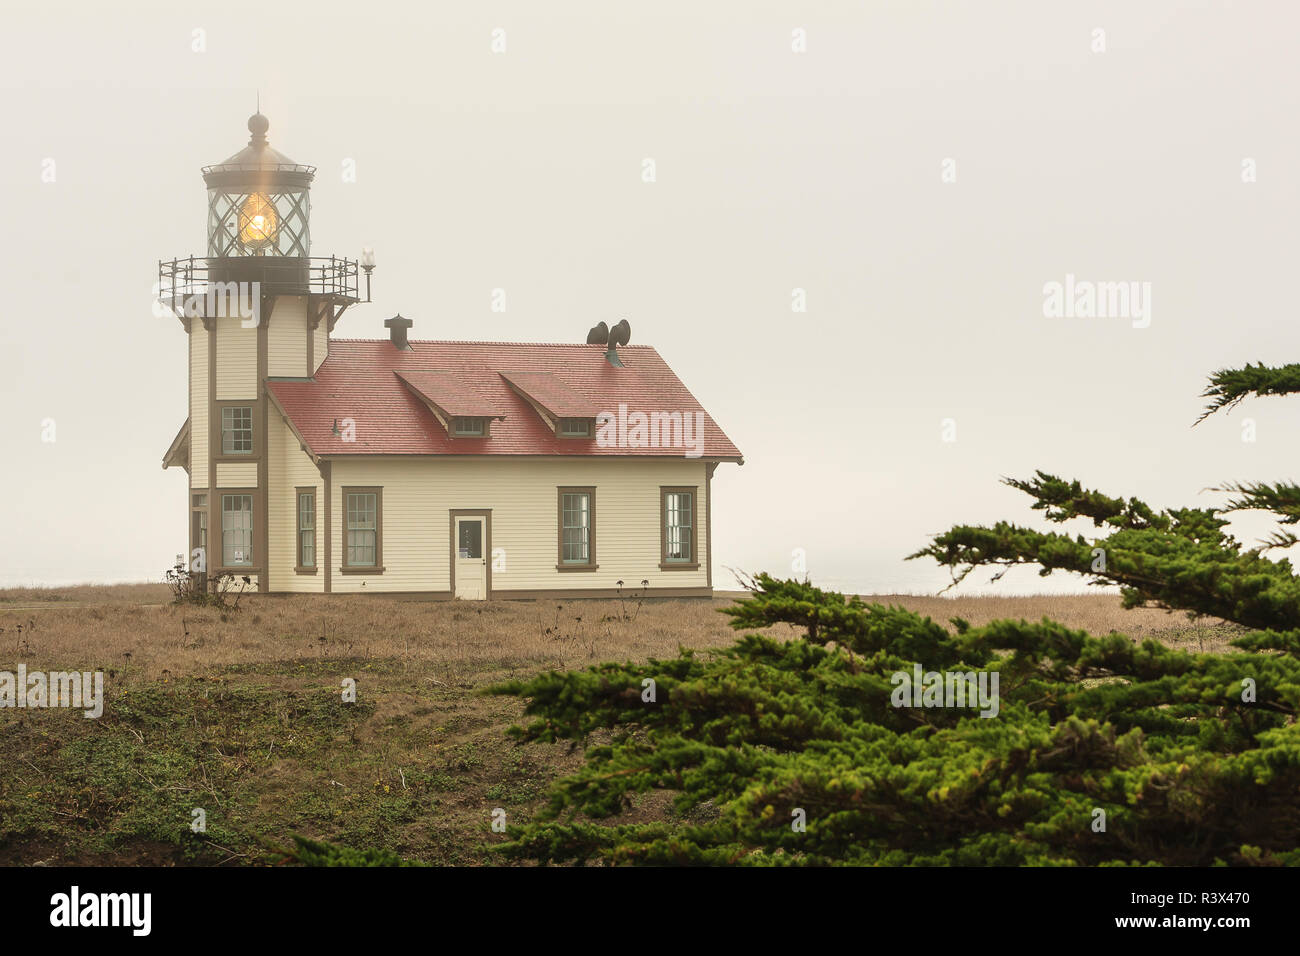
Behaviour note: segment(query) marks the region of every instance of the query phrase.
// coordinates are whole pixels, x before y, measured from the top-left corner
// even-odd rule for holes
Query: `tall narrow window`
[[[297,526],[298,558],[296,570],[300,573],[314,573],[316,564],[315,557],[316,524],[315,513],[315,488],[298,488],[297,493],[298,506],[297,511]]]
[[[661,492],[661,522],[662,530],[660,567],[664,570],[693,570],[699,567],[697,544],[696,489],[691,487],[662,487]]]
[[[222,453],[226,455],[253,454],[252,409],[246,406],[226,406],[221,409],[222,445]]]
[[[222,562],[225,567],[252,566],[252,496],[247,494],[222,495]]]
[[[559,558],[558,569],[563,570],[591,570],[596,568],[595,545],[595,522],[594,513],[595,489],[590,487],[562,487],[558,489],[559,511]]]
[[[377,573],[382,571],[382,488],[345,488],[343,492],[345,531],[346,535],[343,571]]]
[[[201,568],[206,568],[208,560],[207,547],[207,493],[192,494],[192,514],[191,551],[200,550],[203,556]],[[191,567],[193,568],[193,556],[191,556]]]

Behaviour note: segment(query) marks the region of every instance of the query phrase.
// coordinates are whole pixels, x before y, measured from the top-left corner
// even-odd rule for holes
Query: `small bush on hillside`
[[[229,571],[216,574],[210,574],[187,569],[179,555],[176,565],[165,572],[165,580],[173,595],[173,603],[213,607],[223,610],[238,611],[240,598],[251,585],[251,578],[246,575],[238,577]]]

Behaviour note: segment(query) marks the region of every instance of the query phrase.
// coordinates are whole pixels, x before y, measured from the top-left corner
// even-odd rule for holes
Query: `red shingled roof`
[[[270,379],[270,394],[314,454],[321,456],[403,454],[684,456],[689,449],[661,441],[659,447],[602,444],[596,439],[559,439],[525,398],[512,389],[501,373],[528,380],[527,391],[539,387],[537,373],[547,373],[563,394],[598,411],[629,415],[679,412],[693,424],[696,411],[703,414],[701,458],[742,460],[739,451],[651,346],[628,345],[618,350],[625,367],[615,368],[605,360],[604,346],[475,342],[410,341],[411,350],[397,350],[388,340],[330,340],[328,356],[312,380]],[[489,437],[451,437],[402,378],[416,388],[440,388],[443,399],[471,401],[493,409],[505,419],[493,422]],[[333,432],[335,421],[355,420],[355,442],[345,442]],[[459,384],[456,392],[449,391],[451,382]]]
[[[448,372],[402,370],[394,373],[414,391],[448,417],[498,417],[501,413],[491,399],[472,389],[460,378]]]
[[[544,409],[552,416],[558,418],[594,418],[606,409],[582,393],[568,386],[549,371],[512,371],[500,371],[501,376],[518,391]]]

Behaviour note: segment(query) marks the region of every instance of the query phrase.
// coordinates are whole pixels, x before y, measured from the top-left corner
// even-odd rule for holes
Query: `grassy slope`
[[[403,603],[368,597],[254,599],[235,615],[173,607],[147,586],[117,589],[0,592],[0,669],[101,669],[106,673],[106,711],[98,721],[60,710],[0,710],[0,863],[252,863],[267,859],[266,843],[287,844],[293,831],[360,848],[381,847],[434,864],[492,863],[490,814],[498,806],[520,821],[540,807],[550,781],[577,767],[581,758],[563,745],[516,747],[502,733],[522,715],[519,701],[475,695],[485,684],[550,668],[580,667],[601,660],[672,656],[679,645],[705,649],[725,646],[735,638],[716,608],[730,602],[581,602]],[[1101,634],[1113,629],[1205,650],[1221,647],[1228,628],[1152,611],[1122,612],[1115,597],[892,599],[937,618],[1054,617]],[[653,795],[631,812],[644,819],[668,812],[662,795]],[[357,681],[358,703],[343,704],[339,687],[346,677]],[[189,831],[194,807],[207,811],[207,834]]]

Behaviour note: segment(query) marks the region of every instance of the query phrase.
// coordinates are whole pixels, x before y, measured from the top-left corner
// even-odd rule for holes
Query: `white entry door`
[[[456,517],[454,524],[455,597],[460,599],[483,600],[487,594],[487,562],[485,554],[485,517]]]

